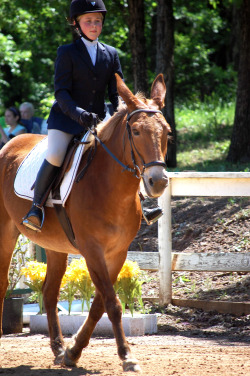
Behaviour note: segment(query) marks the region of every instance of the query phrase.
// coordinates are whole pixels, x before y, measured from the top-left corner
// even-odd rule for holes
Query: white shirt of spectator
[[[97,47],[98,39],[95,40],[91,42],[82,37],[83,38],[81,38],[87,49],[93,64],[95,67],[97,52]]]

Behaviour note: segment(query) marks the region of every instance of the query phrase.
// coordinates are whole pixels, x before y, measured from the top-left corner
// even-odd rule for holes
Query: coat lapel
[[[102,71],[102,69],[107,58],[106,51],[105,47],[100,43],[98,41],[97,46],[97,51],[96,62],[95,67],[93,64],[90,57],[87,49],[85,45],[81,40],[82,39],[77,39],[76,44],[77,50],[81,57],[81,58],[88,67],[89,69],[95,73],[99,72],[97,71]]]
[[[75,42],[75,44],[77,48],[78,53],[79,53],[81,58],[88,67],[88,68],[94,72],[95,72],[95,68],[92,63],[90,56],[87,49],[85,45],[82,41],[83,40],[79,39]]]
[[[102,68],[106,59],[106,50],[104,46],[100,43],[98,41],[97,46],[97,54],[95,68],[97,70],[101,69],[102,71]]]

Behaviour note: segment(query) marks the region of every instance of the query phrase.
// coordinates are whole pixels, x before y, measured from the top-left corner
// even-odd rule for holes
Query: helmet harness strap
[[[78,31],[81,37],[82,37],[87,40],[91,42],[93,42],[93,40],[92,40],[85,35],[82,31],[79,23],[76,17],[74,19],[75,23],[75,27]]]

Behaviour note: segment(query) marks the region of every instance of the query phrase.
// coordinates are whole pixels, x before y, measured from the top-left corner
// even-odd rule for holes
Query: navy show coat
[[[84,110],[90,112],[96,113],[100,119],[104,119],[105,115],[105,97],[106,89],[108,89],[108,97],[116,111],[118,104],[118,95],[115,74],[116,72],[123,78],[121,67],[117,51],[114,47],[98,42],[97,47],[96,65],[94,67],[86,47],[81,39],[77,39],[74,43],[67,45],[60,46],[57,52],[57,56],[55,64],[55,77],[54,81],[55,89],[55,101],[51,109],[48,121],[48,129],[57,129],[72,134],[78,134],[85,130],[78,122],[79,117]]]

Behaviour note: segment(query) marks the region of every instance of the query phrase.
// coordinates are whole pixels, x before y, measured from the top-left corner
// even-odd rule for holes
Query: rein
[[[145,169],[154,166],[161,166],[166,168],[166,163],[162,161],[154,161],[147,163],[145,163],[142,157],[138,151],[135,145],[132,134],[130,124],[129,126],[129,121],[133,115],[140,112],[153,113],[158,113],[162,114],[163,113],[159,110],[143,109],[138,109],[131,112],[131,113],[127,115],[126,125],[126,129],[128,133],[129,140],[131,149],[131,156],[134,168],[131,168],[127,165],[126,165],[117,158],[99,138],[97,135],[96,130],[89,129],[90,132],[110,156],[118,163],[123,167],[123,171],[125,170],[130,172],[133,173],[139,180],[144,175]],[[142,163],[143,167],[142,172],[138,166],[135,161],[135,156],[134,149],[135,151],[139,157]],[[78,180],[77,182],[81,179],[76,179]]]

